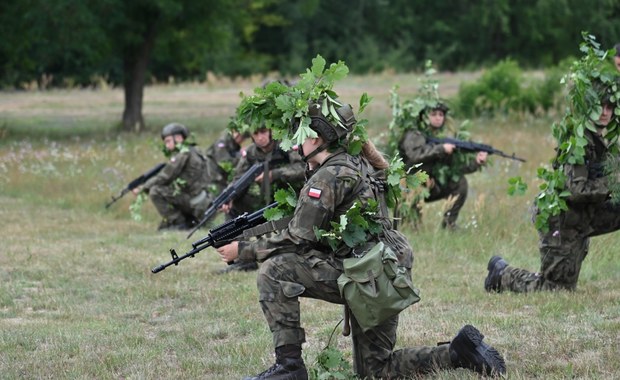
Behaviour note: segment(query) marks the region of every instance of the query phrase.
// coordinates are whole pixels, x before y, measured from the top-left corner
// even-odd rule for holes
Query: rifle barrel
[[[264,214],[266,210],[277,206],[277,201],[249,215],[246,213],[234,219],[224,223],[212,229],[206,237],[193,243],[191,250],[182,256],[178,256],[173,248],[169,250],[172,257],[170,262],[160,265],[152,269],[152,273],[157,273],[172,265],[178,265],[178,263],[188,257],[194,257],[195,254],[211,246],[215,246],[219,243],[233,239],[242,234],[244,230],[255,227],[265,221]]]
[[[211,218],[220,207],[234,198],[239,193],[246,189],[263,170],[263,163],[256,163],[245,172],[241,177],[227,187],[218,197],[214,199],[209,207],[205,212],[202,219],[200,221],[187,235],[186,239],[188,239]]]

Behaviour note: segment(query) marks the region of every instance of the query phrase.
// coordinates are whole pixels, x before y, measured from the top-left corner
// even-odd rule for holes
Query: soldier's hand
[[[448,154],[448,155],[452,154],[455,148],[455,144],[445,143],[443,145],[444,152]]]
[[[435,185],[435,180],[433,178],[429,177],[428,178],[426,182],[426,187],[429,189],[433,188]]]
[[[232,208],[232,201],[230,201],[230,202],[222,204],[219,209],[219,211],[225,213],[229,213]]]
[[[221,259],[225,262],[232,262],[238,258],[238,241],[234,241],[229,244],[220,247],[216,249],[219,254]]]
[[[141,186],[139,186],[131,190],[133,194],[137,196],[139,193],[143,191],[143,187]]]
[[[261,173],[256,177],[255,182],[262,183],[262,182],[264,178],[264,173]],[[271,183],[272,177],[272,173],[270,169],[269,174],[269,179]]]

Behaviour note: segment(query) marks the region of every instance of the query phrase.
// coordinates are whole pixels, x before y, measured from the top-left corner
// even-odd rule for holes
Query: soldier
[[[501,256],[493,256],[487,264],[488,274],[483,285],[487,291],[500,292],[504,291],[523,292],[558,290],[575,290],[582,263],[587,255],[590,237],[620,230],[620,207],[610,201],[610,184],[617,180],[610,175],[605,175],[601,168],[609,153],[610,145],[605,136],[606,128],[613,119],[617,125],[619,117],[614,114],[614,106],[609,99],[613,93],[610,87],[602,90],[604,95],[601,100],[602,110],[599,119],[592,122],[594,131],[584,127],[584,137],[587,141],[584,164],[564,164],[563,172],[566,176],[565,189],[570,192],[567,200],[568,209],[548,219],[548,232],[539,232],[539,247],[541,262],[540,271],[535,273],[509,265]]]
[[[253,143],[248,147],[235,168],[235,177],[233,181],[238,179],[255,163],[260,162],[264,164],[264,171],[255,179],[256,185],[250,186],[246,191],[239,194],[234,198],[232,204],[224,209],[230,219],[246,212],[250,212],[272,203],[275,190],[282,188],[286,189],[290,185],[297,191],[302,187],[304,179],[304,164],[296,150],[285,152],[281,149],[278,142],[272,139],[270,130],[266,128],[259,128],[251,133]]]
[[[382,226],[382,233],[372,235],[368,243],[375,244],[380,240],[397,252],[400,264],[407,268],[407,276],[411,278],[412,250],[404,236],[392,228],[385,204],[384,193],[386,161],[370,142],[366,143],[362,154],[354,157],[346,152],[347,135],[356,123],[350,106],[339,107],[336,111],[344,128],[326,119],[320,109],[319,104],[311,104],[308,114],[311,119],[310,127],[319,136],[306,138],[299,150],[307,164],[308,178],[302,190],[292,219],[284,230],[274,236],[250,242],[235,242],[217,249],[223,261],[261,261],[257,282],[261,307],[273,336],[277,363],[264,372],[248,379],[307,379],[308,375],[302,356],[302,345],[305,341],[305,333],[301,326],[299,297],[315,298],[338,304],[345,304],[345,299],[340,295],[337,280],[343,272],[343,259],[351,256],[353,251],[344,243],[334,250],[315,234],[315,228],[329,230],[332,222],[339,222],[341,216],[356,202],[376,202],[382,205],[372,219]],[[505,361],[495,349],[482,342],[484,336],[470,324],[463,327],[451,342],[433,347],[417,347],[394,351],[398,321],[398,314],[366,332],[361,328],[353,314],[351,317],[355,372],[361,378],[396,378],[411,377],[443,368],[465,367],[486,374],[505,373]]]
[[[297,193],[303,184],[305,166],[299,154],[294,150],[287,153],[280,148],[278,142],[272,139],[270,130],[265,128],[258,128],[251,135],[253,142],[247,149],[235,168],[235,177],[233,181],[239,178],[255,163],[262,162],[264,166],[263,172],[256,178],[255,183],[235,197],[230,204],[225,205],[221,208],[227,215],[228,220],[246,212],[251,212],[272,203],[274,199],[274,194],[277,189],[287,189],[289,184]],[[247,271],[256,270],[258,266],[256,261],[236,263],[225,268],[222,273],[233,271]]]
[[[620,43],[618,43],[614,46],[615,50],[615,54],[613,58],[614,62],[614,64],[617,70],[620,71]]]
[[[233,174],[234,169],[242,155],[245,154],[242,148],[241,144],[249,137],[249,133],[242,133],[235,129],[231,128],[225,132],[221,137],[206,150],[206,156],[208,160],[207,169],[211,184],[210,188],[210,192],[216,196],[227,186]]]
[[[169,160],[163,169],[155,176],[151,178],[141,186],[131,191],[137,195],[143,191],[149,194],[150,199],[162,218],[158,230],[185,230],[191,228],[192,224],[204,213],[209,203],[209,199],[206,189],[208,185],[208,181],[205,158],[193,144],[188,143],[189,129],[183,125],[178,123],[172,123],[165,126],[160,134],[164,144],[164,151]]]
[[[419,113],[419,129],[410,129],[404,134],[399,143],[399,152],[404,162],[409,168],[421,164],[417,169],[425,171],[430,177],[426,185],[429,195],[425,198],[425,202],[432,202],[443,199],[451,198],[452,203],[444,214],[441,227],[449,229],[455,229],[458,215],[466,200],[468,192],[468,185],[465,175],[479,170],[486,162],[487,152],[477,152],[474,160],[470,159],[471,155],[459,152],[457,157],[455,145],[449,143],[435,144],[427,141],[427,136],[436,136],[443,133],[448,107],[440,102],[433,107],[426,108]],[[419,220],[420,214],[419,206],[413,202],[414,214]]]

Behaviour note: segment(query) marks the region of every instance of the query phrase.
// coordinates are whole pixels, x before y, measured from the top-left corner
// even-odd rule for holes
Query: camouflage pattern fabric
[[[164,220],[171,224],[180,224],[197,218],[207,209],[209,198],[194,206],[190,201],[207,188],[208,184],[208,179],[206,175],[206,160],[198,151],[195,146],[190,146],[173,156],[159,173],[147,181],[143,187],[148,193],[155,207]]]
[[[549,232],[540,234],[539,246],[541,261],[540,271],[535,273],[512,266],[505,268],[501,278],[500,291],[528,292],[544,290],[575,290],[582,263],[588,254],[589,238],[595,236],[620,230],[620,208],[607,200],[609,193],[606,177],[591,176],[589,165],[603,162],[607,151],[606,144],[601,136],[587,130],[585,136],[588,141],[586,148],[586,165],[568,165],[564,168],[567,179],[566,185],[571,194],[568,199],[569,210],[549,219]]]
[[[453,166],[453,155],[448,155],[444,150],[442,144],[436,144],[428,143],[424,135],[420,131],[412,130],[408,130],[404,135],[399,144],[399,153],[407,167],[411,168],[418,164],[422,165],[416,170],[422,170],[426,172],[433,181],[434,185],[429,190],[430,195],[424,200],[427,202],[432,202],[451,197],[455,197],[455,200],[448,211],[445,213],[443,223],[449,225],[454,225],[458,217],[460,211],[466,201],[468,190],[468,184],[465,178],[465,174],[470,174],[480,169],[481,165],[472,160],[469,164],[461,168],[461,174],[457,180],[451,180],[444,183],[432,174],[442,167]],[[418,208],[415,204],[411,207]]]
[[[226,132],[213,144],[206,150],[207,166],[208,175],[212,186],[211,192],[216,196],[229,184],[229,172],[235,168],[242,155],[241,146],[237,143],[229,132]]]
[[[231,162],[233,167],[235,167],[241,157],[241,147],[234,139],[231,133],[226,132],[213,144],[208,148],[206,152],[206,156],[212,157],[216,162]]]
[[[429,196],[425,198],[425,202],[432,202],[444,199],[452,198],[453,200],[448,210],[444,213],[443,222],[446,225],[451,226],[455,224],[459,214],[466,201],[468,193],[468,183],[466,178],[463,175],[458,182],[450,182],[445,185],[441,185],[437,183],[429,190]]]
[[[261,262],[257,279],[260,304],[273,336],[274,348],[286,345],[301,345],[305,340],[305,330],[301,327],[299,296],[324,300],[336,304],[346,303],[339,293],[337,279],[342,273],[342,260],[353,252],[346,247],[333,252],[329,246],[315,236],[314,227],[330,230],[330,221],[338,221],[356,200],[365,201],[373,199],[383,202],[383,194],[371,176],[381,177],[383,173],[374,171],[364,159],[351,156],[342,151],[333,154],[314,172],[300,192],[300,197],[292,219],[287,228],[274,236],[250,242],[239,242],[239,261],[257,260]],[[417,347],[393,351],[395,345],[398,315],[364,333],[351,315],[352,336],[354,347],[354,369],[361,378],[376,376],[386,378],[411,376],[441,368],[453,368],[447,345]],[[383,241],[397,253],[401,265],[411,269],[413,262],[413,253],[405,237],[397,231],[391,229],[390,219],[381,212],[377,217],[384,227],[384,234],[373,239]],[[369,173],[366,179],[360,176],[365,170]]]
[[[257,147],[254,143],[247,147],[245,156],[241,157],[235,169],[235,175],[233,181],[239,178],[252,166],[258,162],[264,163],[268,161],[267,167],[271,172],[271,181],[270,183],[266,174],[264,178],[268,181],[261,184],[257,183],[252,185],[244,192],[237,195],[233,201],[233,210],[230,216],[231,217],[254,211],[273,202],[273,195],[277,189],[288,189],[289,183],[295,191],[299,191],[303,185],[304,180],[305,164],[296,150],[284,152],[277,143],[271,152],[265,152]]]

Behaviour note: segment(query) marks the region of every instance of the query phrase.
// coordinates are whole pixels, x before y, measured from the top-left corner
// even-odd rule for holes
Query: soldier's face
[[[175,149],[176,145],[182,143],[184,139],[183,135],[177,134],[175,135],[170,135],[165,137],[164,140],[164,144],[166,148],[168,151],[172,151]]]
[[[317,161],[317,157],[316,155],[308,159],[306,157],[314,152],[323,142],[323,140],[319,138],[306,138],[301,146],[302,159],[308,163],[310,169],[314,169],[317,164],[321,164]]]
[[[252,134],[252,138],[257,147],[263,149],[268,148],[271,142],[271,134],[269,129],[263,128],[265,129],[260,129],[255,132]]]
[[[604,104],[603,107],[602,112],[597,123],[596,124],[602,127],[603,127],[607,126],[610,122],[613,115],[614,109],[613,105],[609,104]]]
[[[237,144],[241,144],[244,140],[244,135],[236,131],[233,131],[232,133],[233,139]]]
[[[620,57],[618,56],[614,56],[614,63],[617,70],[620,71]]]
[[[445,113],[441,110],[437,109],[435,110],[431,110],[428,115],[430,125],[435,128],[440,128],[443,126],[445,119]]]

